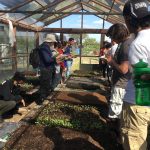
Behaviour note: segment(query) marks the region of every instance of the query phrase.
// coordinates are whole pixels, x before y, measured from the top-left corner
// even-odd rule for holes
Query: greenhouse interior
[[[3,114],[0,111],[0,116],[2,120],[0,124],[0,149],[9,150],[99,150],[123,150],[122,144],[118,140],[116,133],[113,129],[114,124],[109,125],[108,113],[112,87],[110,79],[113,72],[112,67],[109,71],[109,65],[106,63],[108,67],[105,71],[101,66],[104,58],[101,55],[101,51],[104,47],[105,43],[111,44],[111,39],[106,36],[108,29],[113,25],[117,23],[125,25],[123,14],[123,10],[126,0],[4,0],[0,0],[0,84],[3,86],[8,80],[15,84],[15,79],[17,80],[16,89],[10,89],[12,96],[20,96],[22,99],[16,102],[14,108]],[[43,69],[41,64],[37,67],[33,67],[31,55],[35,49],[44,49],[43,43],[48,42],[45,40],[55,40],[47,43],[53,43],[54,50],[46,53],[51,57],[48,64],[50,64],[50,61],[54,62],[54,69],[47,72]],[[2,100],[1,93],[8,93],[8,89],[3,90],[0,86],[0,96]],[[43,59],[45,53],[39,52],[39,60]],[[147,137],[148,146],[150,149],[150,132]],[[42,98],[43,90],[48,93]],[[70,51],[69,56],[66,52],[68,47]],[[18,79],[21,75],[22,78],[20,83]],[[73,40],[73,44],[69,44],[71,40]],[[71,66],[68,66],[68,62],[71,62]],[[49,66],[45,69],[49,71]],[[18,78],[15,76],[19,74]],[[61,49],[62,53],[58,50]]]

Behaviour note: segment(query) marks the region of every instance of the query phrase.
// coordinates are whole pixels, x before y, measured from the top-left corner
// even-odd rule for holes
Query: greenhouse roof
[[[125,1],[126,0],[4,0],[0,0],[0,20],[1,22],[5,22],[6,18],[12,20],[14,24],[19,25],[25,25],[25,27],[36,29],[36,30],[41,29],[45,27],[50,24],[55,22],[72,14],[79,14],[90,15],[92,14],[109,22],[113,24],[118,22],[123,23],[124,23],[124,21],[122,15],[122,11]]]

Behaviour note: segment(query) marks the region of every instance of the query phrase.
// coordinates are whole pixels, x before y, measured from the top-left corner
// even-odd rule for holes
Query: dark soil
[[[121,150],[120,144],[117,144],[116,137],[112,136],[107,128],[107,126],[101,119],[100,113],[96,107],[90,106],[84,106],[86,105],[81,106],[57,102],[55,104],[51,103],[46,107],[44,109],[39,115],[38,121],[39,121],[37,125],[24,125],[14,132],[10,139],[5,146],[5,150],[62,150],[104,150],[102,149],[109,150]],[[68,119],[73,126],[67,126],[67,128],[64,128],[65,124],[62,121],[66,119]],[[44,120],[46,117],[46,122],[42,122],[42,118]],[[92,124],[99,125],[93,127]],[[53,122],[50,122],[50,119],[53,119]],[[41,122],[44,125],[40,125]],[[56,121],[54,125],[54,120]]]
[[[109,97],[109,91],[104,91],[100,89],[99,92],[69,92],[63,91],[56,94],[52,101],[56,103],[51,103],[39,114],[39,118],[35,119],[37,124],[36,124],[24,125],[15,131],[6,144],[4,149],[7,150],[123,150],[121,146],[117,142],[116,137],[111,131],[106,123],[106,120],[108,108],[107,103],[106,96]],[[94,108],[92,105],[91,107],[87,106],[81,108],[81,104],[87,104],[94,105]],[[90,126],[96,122],[101,126],[94,127]],[[65,126],[65,119],[69,120],[69,125]],[[63,101],[62,105],[57,105],[58,102],[55,100]],[[33,100],[37,98],[37,94],[31,98]],[[80,104],[79,108],[77,108],[75,104]],[[66,102],[73,103],[68,105]],[[26,99],[30,99],[28,96]],[[150,135],[148,139],[149,142]],[[53,122],[51,120],[52,118]]]
[[[5,146],[5,150],[56,150],[104,150],[102,149],[109,150],[121,150],[120,146],[116,144],[113,144],[117,142],[113,139],[113,138],[109,136],[109,134],[103,131],[99,132],[101,131],[94,130],[87,133],[80,132],[75,130],[57,127],[58,128],[53,128],[41,126],[37,126],[31,125],[33,126],[23,126],[16,131],[11,138],[6,144]]]

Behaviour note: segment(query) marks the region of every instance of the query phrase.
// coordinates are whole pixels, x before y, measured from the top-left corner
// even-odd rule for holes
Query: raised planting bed
[[[101,73],[100,73],[96,71],[87,71],[75,70],[71,75],[71,76],[84,77],[89,77],[96,76],[100,76]]]
[[[82,77],[70,77],[68,81],[67,79],[66,86],[66,87],[71,88],[79,89],[92,90],[100,89],[100,84],[101,80],[96,79],[92,78]]]
[[[58,92],[57,95],[52,99],[58,100],[64,102],[66,102],[74,104],[92,105],[100,105],[102,104],[107,105],[107,102],[106,95],[109,95],[105,93],[107,92],[101,90],[101,91],[94,92],[84,91],[68,91]]]
[[[15,131],[9,140],[6,144],[4,149],[7,150],[103,150],[103,147],[92,137],[89,134],[80,132],[79,131],[75,131],[71,129],[62,128],[58,127],[57,128],[53,127],[53,128],[41,126],[37,126],[31,125],[32,126],[26,125],[24,125]]]
[[[5,146],[4,150],[122,150],[119,144],[118,145],[115,137],[111,135],[109,130],[104,122],[101,121],[101,115],[96,107],[84,105],[81,106],[58,102],[55,104],[51,102],[51,103],[45,106],[40,113],[34,116],[38,116],[36,120],[36,124],[32,125],[23,125],[12,134],[9,139]]]
[[[94,129],[99,129],[103,128],[103,124],[101,121],[100,115],[98,111],[95,107],[86,105],[76,105],[59,102],[54,103],[56,104],[52,103],[48,104],[45,108],[39,115],[36,122],[38,124],[40,124],[53,127],[54,126],[58,126],[70,128],[86,131]]]

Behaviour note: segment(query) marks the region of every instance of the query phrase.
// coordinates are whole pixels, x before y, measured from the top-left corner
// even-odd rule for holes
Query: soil
[[[65,103],[68,102],[74,104],[88,104],[96,106],[98,105],[97,109],[92,109],[92,113],[96,115],[95,116],[99,115],[99,121],[101,122],[102,126],[101,128],[93,128],[84,130],[80,129],[72,129],[68,127],[49,126],[45,125],[31,123],[27,125],[24,125],[17,129],[10,138],[8,142],[6,144],[4,149],[7,150],[123,150],[120,144],[118,144],[116,138],[115,134],[112,133],[110,129],[109,129],[105,119],[107,118],[107,113],[108,109],[106,97],[109,97],[108,92],[109,91],[98,90],[100,91],[91,92],[87,92],[83,91],[75,92],[65,91],[65,89],[62,89],[62,92],[58,92],[52,100],[53,102],[57,103],[57,99],[58,100]],[[60,109],[64,111],[62,112],[56,110],[57,113],[54,114],[59,118],[65,118],[67,117],[71,119],[70,110],[66,112],[64,109]],[[90,123],[90,118],[86,117],[86,121]],[[34,99],[34,97],[33,96],[32,100],[37,98],[37,94]],[[44,116],[44,111],[43,109],[42,115]],[[82,113],[78,113],[79,117]],[[47,116],[50,115],[48,112]],[[70,117],[67,116],[68,115],[70,115]],[[82,117],[84,116],[83,114]]]
[[[114,139],[110,136],[108,132],[101,131],[101,132],[94,130],[87,133],[80,132],[75,130],[71,129],[56,127],[51,128],[49,127],[39,126],[29,125],[25,125],[21,127],[12,135],[10,140],[6,143],[5,148],[5,150],[33,150],[104,150],[102,149],[109,150],[121,150],[121,147],[119,147]]]

